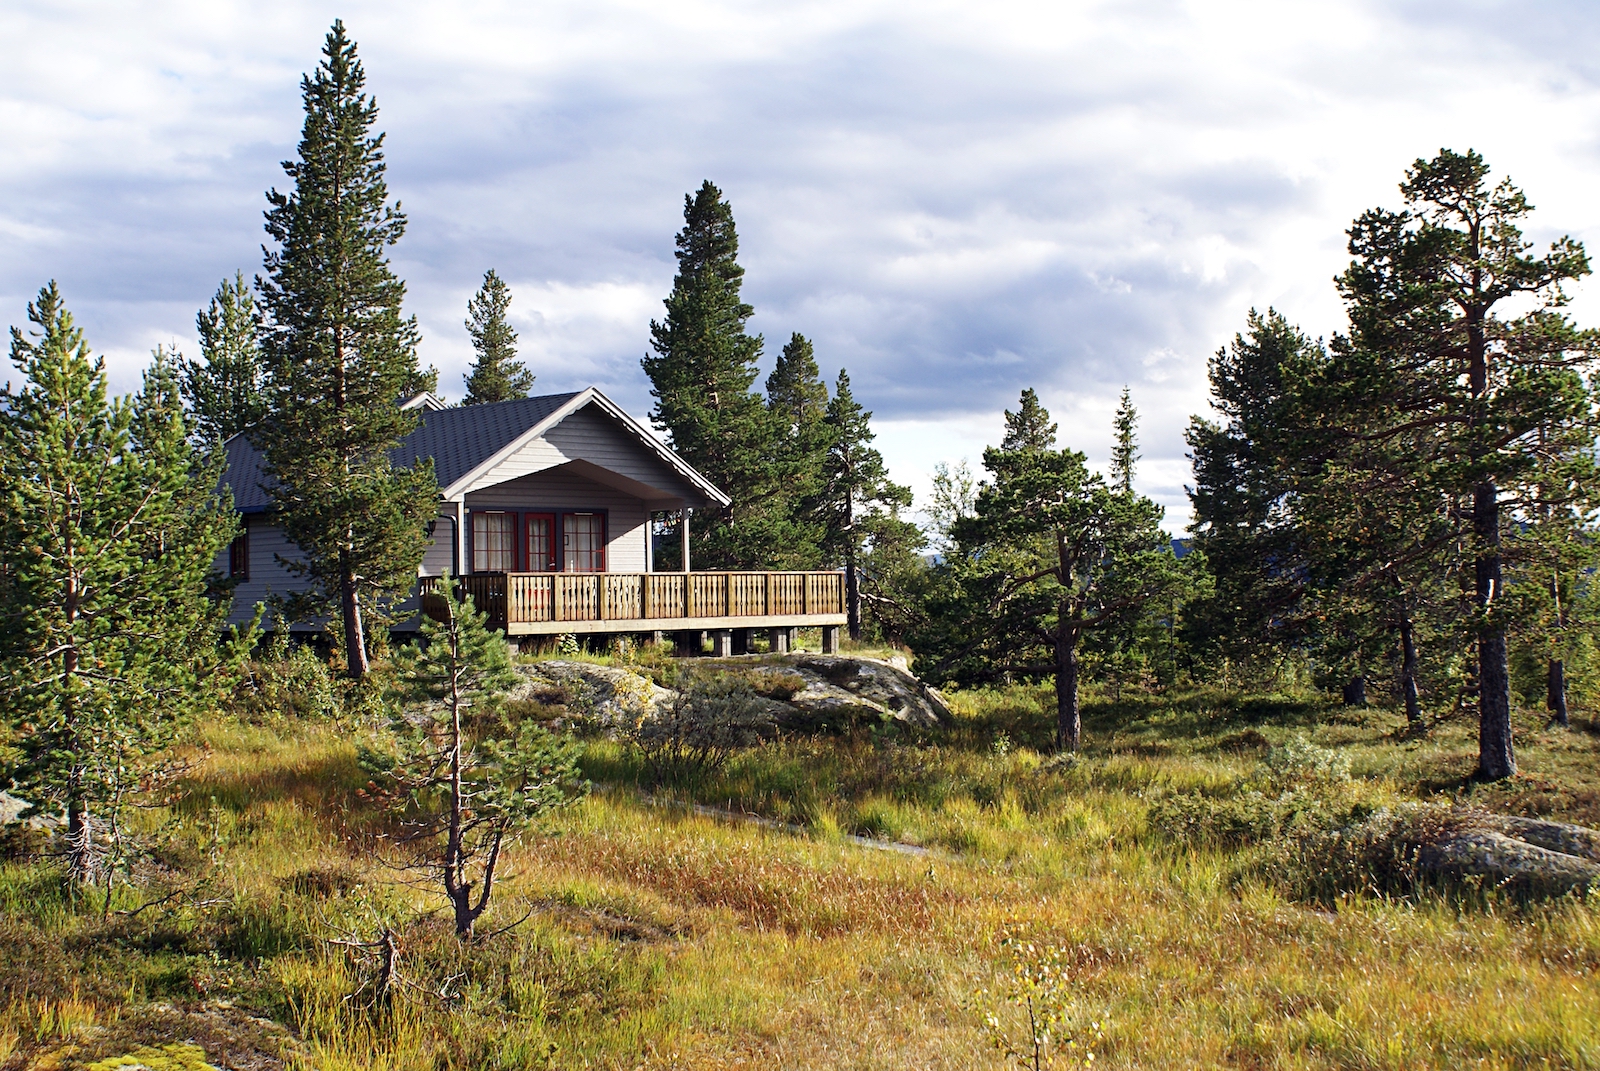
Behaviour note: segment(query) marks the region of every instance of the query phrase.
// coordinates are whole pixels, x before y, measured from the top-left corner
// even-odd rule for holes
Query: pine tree
[[[1110,466],[1110,484],[1114,489],[1126,494],[1132,494],[1135,465],[1140,456],[1137,448],[1136,433],[1138,418],[1137,411],[1132,404],[1129,389],[1124,386],[1114,420],[1114,441]]]
[[[465,323],[477,357],[465,380],[467,391],[463,405],[485,404],[528,397],[536,377],[516,357],[517,334],[505,317],[511,300],[509,289],[492,269],[487,271],[481,288],[468,303],[469,316]]]
[[[817,501],[827,461],[831,430],[827,420],[829,397],[826,385],[822,382],[811,342],[796,332],[784,347],[766,384],[768,410],[775,423],[778,448],[774,459],[786,489],[793,543],[786,554],[774,555],[773,564],[781,560],[786,566],[814,568],[820,563],[824,534]]]
[[[266,402],[263,390],[263,367],[257,331],[254,296],[241,270],[232,281],[224,279],[208,307],[196,314],[202,361],[186,361],[181,370],[182,394],[188,405],[196,434],[203,439],[220,443],[258,424],[265,416]]]
[[[1248,663],[1279,664],[1278,651],[1303,639],[1308,623],[1302,611],[1310,564],[1302,536],[1296,529],[1292,492],[1312,450],[1299,441],[1301,382],[1327,361],[1323,347],[1271,308],[1264,315],[1251,308],[1245,330],[1210,360],[1211,404],[1222,422],[1194,416],[1184,436],[1192,451],[1194,484],[1191,489],[1193,545],[1204,553],[1215,582],[1211,597],[1190,607],[1185,622],[1190,644]]]
[[[399,408],[402,399],[433,387],[433,376],[418,370],[416,321],[401,316],[404,285],[391,271],[384,251],[402,236],[406,222],[397,205],[387,204],[381,134],[372,134],[377,105],[364,94],[365,74],[341,22],[335,22],[327,37],[322,64],[301,82],[306,115],[298,160],[283,164],[295,190],[268,193],[267,232],[279,245],[265,256],[266,278],[256,280],[266,314],[262,334],[269,413],[253,435],[273,484],[269,487],[285,534],[306,557],[301,569],[313,579],[326,603],[339,608],[350,675],[359,679],[367,671],[365,616],[381,617],[387,604],[410,592],[426,545],[426,525],[437,513],[437,489],[431,460],[399,471],[390,464],[389,451],[419,424],[417,413]]]
[[[657,403],[650,416],[657,427],[669,434],[674,450],[732,498],[730,507],[695,516],[693,528],[697,543],[694,564],[714,568],[768,567],[797,544],[791,528],[774,421],[761,397],[752,390],[762,349],[762,337],[746,335],[745,326],[754,310],[740,298],[744,270],[737,262],[738,241],[731,209],[716,186],[707,180],[696,194],[685,196],[685,225],[676,238],[677,273],[671,294],[665,300],[666,319],[651,322],[653,355],[641,360]]]
[[[111,875],[122,837],[121,811],[177,725],[216,697],[217,643],[226,613],[222,602],[206,597],[214,560],[237,528],[230,502],[217,496],[219,462],[196,451],[186,429],[172,363],[161,351],[135,399],[109,397],[103,363],[94,357],[52,282],[27,309],[34,332],[11,331],[11,357],[24,379],[20,391],[0,390],[0,705],[7,712],[15,752],[0,775],[67,814],[67,870],[80,884]]]
[[[1090,472],[1080,452],[1041,446],[1050,417],[1024,393],[1025,429],[1008,413],[1008,447],[986,449],[983,463],[993,476],[980,490],[973,517],[958,523],[959,550],[940,565],[927,622],[912,640],[931,680],[993,681],[1004,675],[1054,676],[1058,703],[1057,746],[1076,751],[1082,735],[1079,706],[1080,644],[1088,633],[1119,627],[1132,615],[1204,588],[1199,555],[1178,560],[1160,524],[1162,509],[1145,497],[1113,491],[1098,474]]]
[[[1056,443],[1057,425],[1050,421],[1050,415],[1040,402],[1036,390],[1028,388],[1021,393],[1018,413],[1013,414],[1009,409],[1004,414],[1006,430],[1000,449],[1007,451],[1054,449]]]
[[[485,614],[459,598],[448,576],[440,597],[429,600],[436,609],[421,619],[419,642],[397,654],[398,680],[411,709],[394,720],[393,729],[404,750],[395,762],[367,752],[367,765],[400,791],[390,797],[406,831],[401,842],[422,854],[422,867],[432,872],[451,906],[457,938],[468,940],[491,901],[506,845],[539,818],[574,798],[578,788],[575,744],[546,731],[532,720],[495,724],[503,692],[518,681],[502,634],[487,627]]]
[[[869,445],[875,437],[870,428],[871,413],[854,401],[847,372],[841,368],[826,413],[829,443],[819,500],[819,510],[824,522],[824,549],[843,566],[845,574],[847,628],[852,639],[860,640],[862,629],[861,568],[875,527],[880,540],[899,541],[883,522],[885,513],[898,521],[894,511],[911,506],[912,497],[908,488],[891,482],[881,454]]]
[[[1600,339],[1573,326],[1563,312],[1564,284],[1589,274],[1589,261],[1580,244],[1563,237],[1543,256],[1533,256],[1519,226],[1532,207],[1509,179],[1490,187],[1483,157],[1442,150],[1433,160],[1417,160],[1400,187],[1407,206],[1399,213],[1377,208],[1361,215],[1349,229],[1352,263],[1338,281],[1350,315],[1350,336],[1334,340],[1332,361],[1310,408],[1325,435],[1356,450],[1355,466],[1375,471],[1360,455],[1378,453],[1386,463],[1407,466],[1401,477],[1450,499],[1451,520],[1461,526],[1457,564],[1474,579],[1470,629],[1476,650],[1480,776],[1499,780],[1517,771],[1511,733],[1507,635],[1509,602],[1503,599],[1503,546],[1518,530],[1509,524],[1536,494],[1539,473],[1593,451],[1596,401],[1585,376],[1600,367]],[[1505,302],[1519,314],[1496,311]]]

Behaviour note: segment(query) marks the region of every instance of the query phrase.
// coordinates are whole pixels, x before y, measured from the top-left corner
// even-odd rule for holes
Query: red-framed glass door
[[[606,516],[602,513],[574,513],[562,513],[563,570],[571,572],[605,572]]]
[[[559,544],[557,539],[556,516],[552,513],[529,513],[524,515],[526,569],[531,572],[551,572],[560,570]]]

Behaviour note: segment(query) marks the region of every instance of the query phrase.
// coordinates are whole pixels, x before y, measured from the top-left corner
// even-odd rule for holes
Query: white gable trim
[[[493,455],[440,492],[446,500],[458,500],[470,491],[479,489],[479,484],[503,462],[539,439],[569,416],[587,405],[593,404],[616,420],[644,446],[674,471],[715,503],[722,506],[730,505],[731,499],[696,470],[658,440],[640,423],[596,388],[589,387],[579,393]]]

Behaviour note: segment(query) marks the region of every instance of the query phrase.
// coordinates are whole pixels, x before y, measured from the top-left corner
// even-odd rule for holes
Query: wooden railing
[[[566,622],[659,621],[665,628],[673,620],[844,614],[843,574],[836,572],[695,572],[691,573],[505,573],[475,574],[456,578],[459,593],[471,596],[475,606],[488,612],[491,627],[504,629],[516,625]],[[439,578],[422,578],[420,591],[424,610],[434,615],[428,600],[439,597]]]

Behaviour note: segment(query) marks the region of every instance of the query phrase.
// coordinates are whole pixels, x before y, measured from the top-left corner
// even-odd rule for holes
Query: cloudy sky
[[[471,350],[461,324],[466,300],[491,266],[511,283],[523,351],[545,391],[596,384],[639,415],[651,404],[638,362],[673,275],[672,245],[685,193],[710,177],[733,203],[755,321],[773,355],[793,330],[812,337],[827,374],[847,366],[896,476],[922,491],[933,464],[977,458],[1023,387],[1037,386],[1070,444],[1103,462],[1116,395],[1126,383],[1143,415],[1140,488],[1167,505],[1175,529],[1187,523],[1183,426],[1206,406],[1206,357],[1240,328],[1249,307],[1273,305],[1316,335],[1339,330],[1342,314],[1330,281],[1345,263],[1343,228],[1365,207],[1396,204],[1404,166],[1443,147],[1478,149],[1538,205],[1531,236],[1600,239],[1600,5],[1576,2],[1061,2],[556,2],[164,4],[0,0],[0,321],[21,325],[28,297],[54,277],[124,390],[160,342],[195,353],[193,317],[224,275],[259,269],[263,191],[279,184],[300,130],[299,74],[314,65],[326,26],[339,15],[357,39],[387,134],[391,184],[411,222],[394,256],[445,394],[459,397]],[[1600,324],[1600,281],[1579,289],[1575,314]]]

